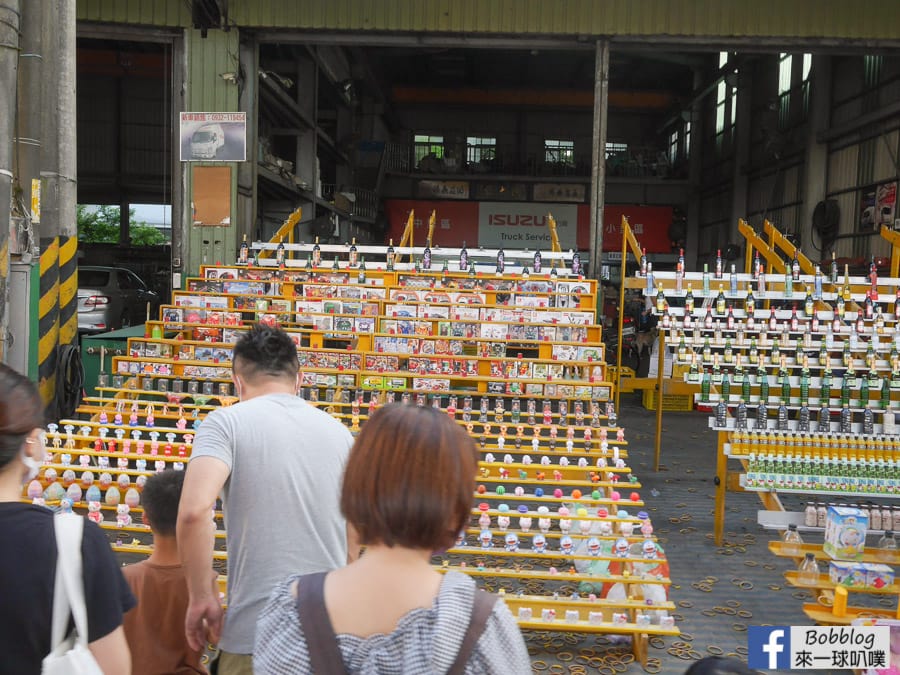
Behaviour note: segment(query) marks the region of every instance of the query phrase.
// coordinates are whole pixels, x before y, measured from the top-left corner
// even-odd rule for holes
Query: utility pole
[[[605,201],[605,180],[606,176],[605,157],[605,149],[607,133],[609,75],[609,42],[605,40],[597,40],[595,52],[595,71],[593,115],[592,169],[590,203],[590,262],[591,276],[599,281],[601,276],[603,243],[603,216]],[[598,307],[602,313],[603,301],[602,284],[598,284]]]
[[[16,97],[7,95],[0,99],[0,362],[4,362],[6,358],[9,332],[7,311],[8,297],[8,282],[10,262],[9,235],[11,213],[13,144]],[[0,0],[0,91],[9,93],[16,90],[17,80],[20,14],[20,0]]]

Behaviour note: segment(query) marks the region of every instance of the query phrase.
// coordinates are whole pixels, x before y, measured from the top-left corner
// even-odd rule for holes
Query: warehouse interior
[[[446,199],[438,190],[464,183],[465,194],[450,197],[460,201],[554,202],[560,199],[585,205],[590,201],[595,61],[593,45],[549,45],[525,39],[478,47],[367,44],[365,39],[341,46],[289,34],[243,33],[237,51],[225,50],[220,78],[232,88],[249,121],[248,162],[238,168],[237,219],[253,238],[267,238],[300,203],[308,236],[328,241],[382,241],[397,230],[397,213],[389,204]],[[812,51],[717,51],[626,45],[610,49],[607,140],[604,148],[606,203],[669,207],[671,212],[652,222],[670,246],[652,251],[664,265],[679,246],[700,261],[737,242],[736,221],[774,222],[814,256],[864,257],[883,254],[873,226],[864,223],[869,191],[898,175],[900,66],[896,54],[835,49]],[[172,59],[173,41],[79,39],[79,201],[83,203],[174,203],[181,171],[162,139],[170,136],[178,97],[170,95],[182,74]],[[816,204],[833,201],[828,225],[812,226]],[[218,239],[208,255],[222,259],[228,245]],[[93,104],[121,92],[120,106]],[[445,242],[460,244],[445,232]]]

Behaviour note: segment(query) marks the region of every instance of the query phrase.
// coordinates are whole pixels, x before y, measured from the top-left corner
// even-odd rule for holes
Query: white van
[[[216,157],[218,152],[225,144],[225,136],[223,128],[220,124],[205,124],[197,129],[193,134],[191,138],[191,154],[192,158],[206,159],[212,159]]]

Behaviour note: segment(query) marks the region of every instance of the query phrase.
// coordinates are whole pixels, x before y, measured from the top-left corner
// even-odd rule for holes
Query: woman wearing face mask
[[[23,485],[36,477],[46,455],[43,405],[35,385],[14,370],[0,363],[0,542],[0,597],[3,609],[0,616],[0,672],[27,675],[40,673],[43,658],[51,651],[51,627],[57,554],[52,511],[43,507],[22,503]],[[88,623],[88,643],[93,656],[106,674],[131,673],[130,656],[122,626],[123,614],[134,606],[135,601],[120,571],[104,534],[94,523],[85,522],[82,543],[84,593]]]

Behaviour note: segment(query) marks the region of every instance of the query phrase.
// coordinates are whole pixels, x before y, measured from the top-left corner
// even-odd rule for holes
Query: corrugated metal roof
[[[769,41],[786,38],[898,40],[896,25],[900,24],[900,2],[892,0],[725,0],[302,0],[233,0],[229,3],[230,19],[240,27],[257,27],[413,33],[502,34],[508,35],[607,36],[627,38],[658,36],[717,38],[757,37]],[[190,26],[189,1],[185,0],[77,0],[78,20],[166,26]]]

